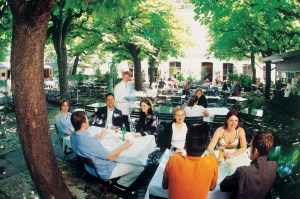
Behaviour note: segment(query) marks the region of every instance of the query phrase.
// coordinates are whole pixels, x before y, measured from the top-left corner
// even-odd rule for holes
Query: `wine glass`
[[[120,133],[120,127],[116,126],[115,129],[115,135],[116,141],[119,141]]]
[[[222,161],[223,160],[225,151],[225,147],[224,146],[220,146],[219,148],[219,152],[218,163],[220,164]]]

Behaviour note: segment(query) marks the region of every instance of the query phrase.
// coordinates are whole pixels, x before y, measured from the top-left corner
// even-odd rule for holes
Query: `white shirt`
[[[284,91],[284,97],[289,97],[292,87],[291,84],[288,83]]]
[[[186,106],[184,109],[186,116],[187,117],[194,117],[203,116],[203,111],[204,113],[205,109],[203,106],[197,105],[195,105],[191,107],[190,106]]]
[[[120,110],[122,111],[122,115],[129,115],[130,111],[131,106],[132,108],[133,103],[132,99],[134,95],[133,89],[131,84],[129,83],[125,83],[123,80],[116,85],[114,89],[115,103],[115,107]]]
[[[112,120],[114,109],[113,107],[112,112],[109,108],[108,106],[107,108],[107,120],[106,121],[107,125],[112,125]]]
[[[187,131],[188,130],[186,125],[184,122],[181,129],[180,130],[176,130],[178,129],[176,128],[174,122],[172,125],[172,131],[173,131],[172,135],[171,144],[172,146],[177,148],[181,150],[185,149],[184,148],[185,142]]]

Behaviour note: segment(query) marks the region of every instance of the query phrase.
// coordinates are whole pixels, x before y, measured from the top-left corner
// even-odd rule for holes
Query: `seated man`
[[[95,114],[95,117],[93,118],[92,125],[101,127],[105,127],[105,125],[107,125],[114,129],[114,127],[122,127],[122,120],[123,122],[122,115],[122,111],[119,110],[115,107],[114,102],[114,94],[110,93],[107,93],[105,97],[105,99],[107,106],[106,106],[99,108]]]
[[[103,140],[106,134],[105,131],[102,132],[99,140],[92,136],[90,136],[88,131],[89,125],[87,117],[84,111],[77,111],[72,114],[71,119],[72,125],[74,126],[75,132],[71,134],[70,138],[72,147],[74,152],[78,155],[91,158],[96,167],[97,172],[102,179],[109,179],[116,178],[122,176],[117,182],[113,183],[113,187],[119,191],[126,192],[132,194],[136,193],[132,191],[129,191],[128,187],[137,179],[144,169],[144,167],[136,165],[124,163],[119,163],[112,161],[115,158],[124,150],[130,147],[132,143],[126,139],[120,147],[115,150],[110,152],[106,150],[103,146],[100,141]],[[95,174],[93,169],[85,165],[85,167],[89,173]]]
[[[273,145],[274,141],[272,134],[267,132],[255,132],[253,136],[252,140],[250,144],[250,157],[251,161],[250,166],[246,166],[238,167],[234,174],[228,176],[222,181],[220,185],[221,191],[226,192],[233,192],[231,198],[246,199],[256,199],[265,198],[272,185],[276,178],[277,163],[273,161],[267,161],[267,156]]]
[[[187,198],[192,199],[203,199],[207,198],[208,191],[214,190],[216,186],[218,175],[218,167],[217,162],[215,157],[209,154],[207,154],[202,157],[202,155],[205,151],[208,143],[209,143],[209,133],[205,126],[200,125],[196,126],[191,126],[186,135],[185,148],[188,156],[183,156],[180,154],[176,154],[172,156],[166,165],[163,177],[162,185],[163,189],[169,189],[169,199],[183,199]]]

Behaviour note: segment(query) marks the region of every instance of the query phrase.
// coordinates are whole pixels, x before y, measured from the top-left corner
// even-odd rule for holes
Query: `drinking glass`
[[[222,161],[224,157],[225,149],[225,147],[224,146],[220,146],[219,149],[219,154],[218,163],[220,164]]]
[[[119,141],[120,135],[120,127],[115,127],[115,135],[116,141]]]

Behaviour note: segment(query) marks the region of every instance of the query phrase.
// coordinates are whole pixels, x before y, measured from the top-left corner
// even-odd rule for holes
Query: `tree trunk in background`
[[[154,82],[156,82],[155,76],[156,74],[155,73],[156,63],[157,65],[156,61],[151,62],[153,61],[149,62],[148,61],[150,72],[150,78],[149,79],[150,83],[149,87],[151,87],[151,84]]]
[[[14,98],[17,124],[19,136],[27,166],[36,188],[41,198],[61,198],[68,199],[73,197],[65,184],[58,166],[54,153],[50,136],[46,103],[44,92],[44,70],[43,66],[46,35],[50,13],[57,0],[39,0],[35,1],[13,0],[8,0],[13,16],[13,31],[11,53],[12,90],[14,94]]]
[[[65,44],[61,44],[59,51],[57,53],[58,73],[59,71],[59,80],[60,94],[63,95],[68,93],[68,74],[67,57],[66,46]]]
[[[265,94],[265,99],[269,100],[270,98],[270,94],[271,78],[271,63],[270,61],[266,61],[265,63],[266,65],[266,77]],[[273,52],[272,50],[268,48],[267,51],[261,53],[263,58],[269,56],[270,56],[274,53]]]
[[[266,63],[266,78],[265,93],[265,99],[270,99],[270,94],[271,78],[271,63],[272,62],[268,61]]]
[[[255,60],[255,55],[252,51],[251,54],[251,61],[252,75],[252,84],[256,84],[256,75]]]
[[[141,91],[142,89],[142,81],[141,66],[141,61],[138,57],[134,57],[134,70],[135,86],[135,90],[137,91]]]
[[[76,55],[75,58],[72,71],[72,75],[76,75],[77,74],[77,70],[79,61],[79,55]]]

